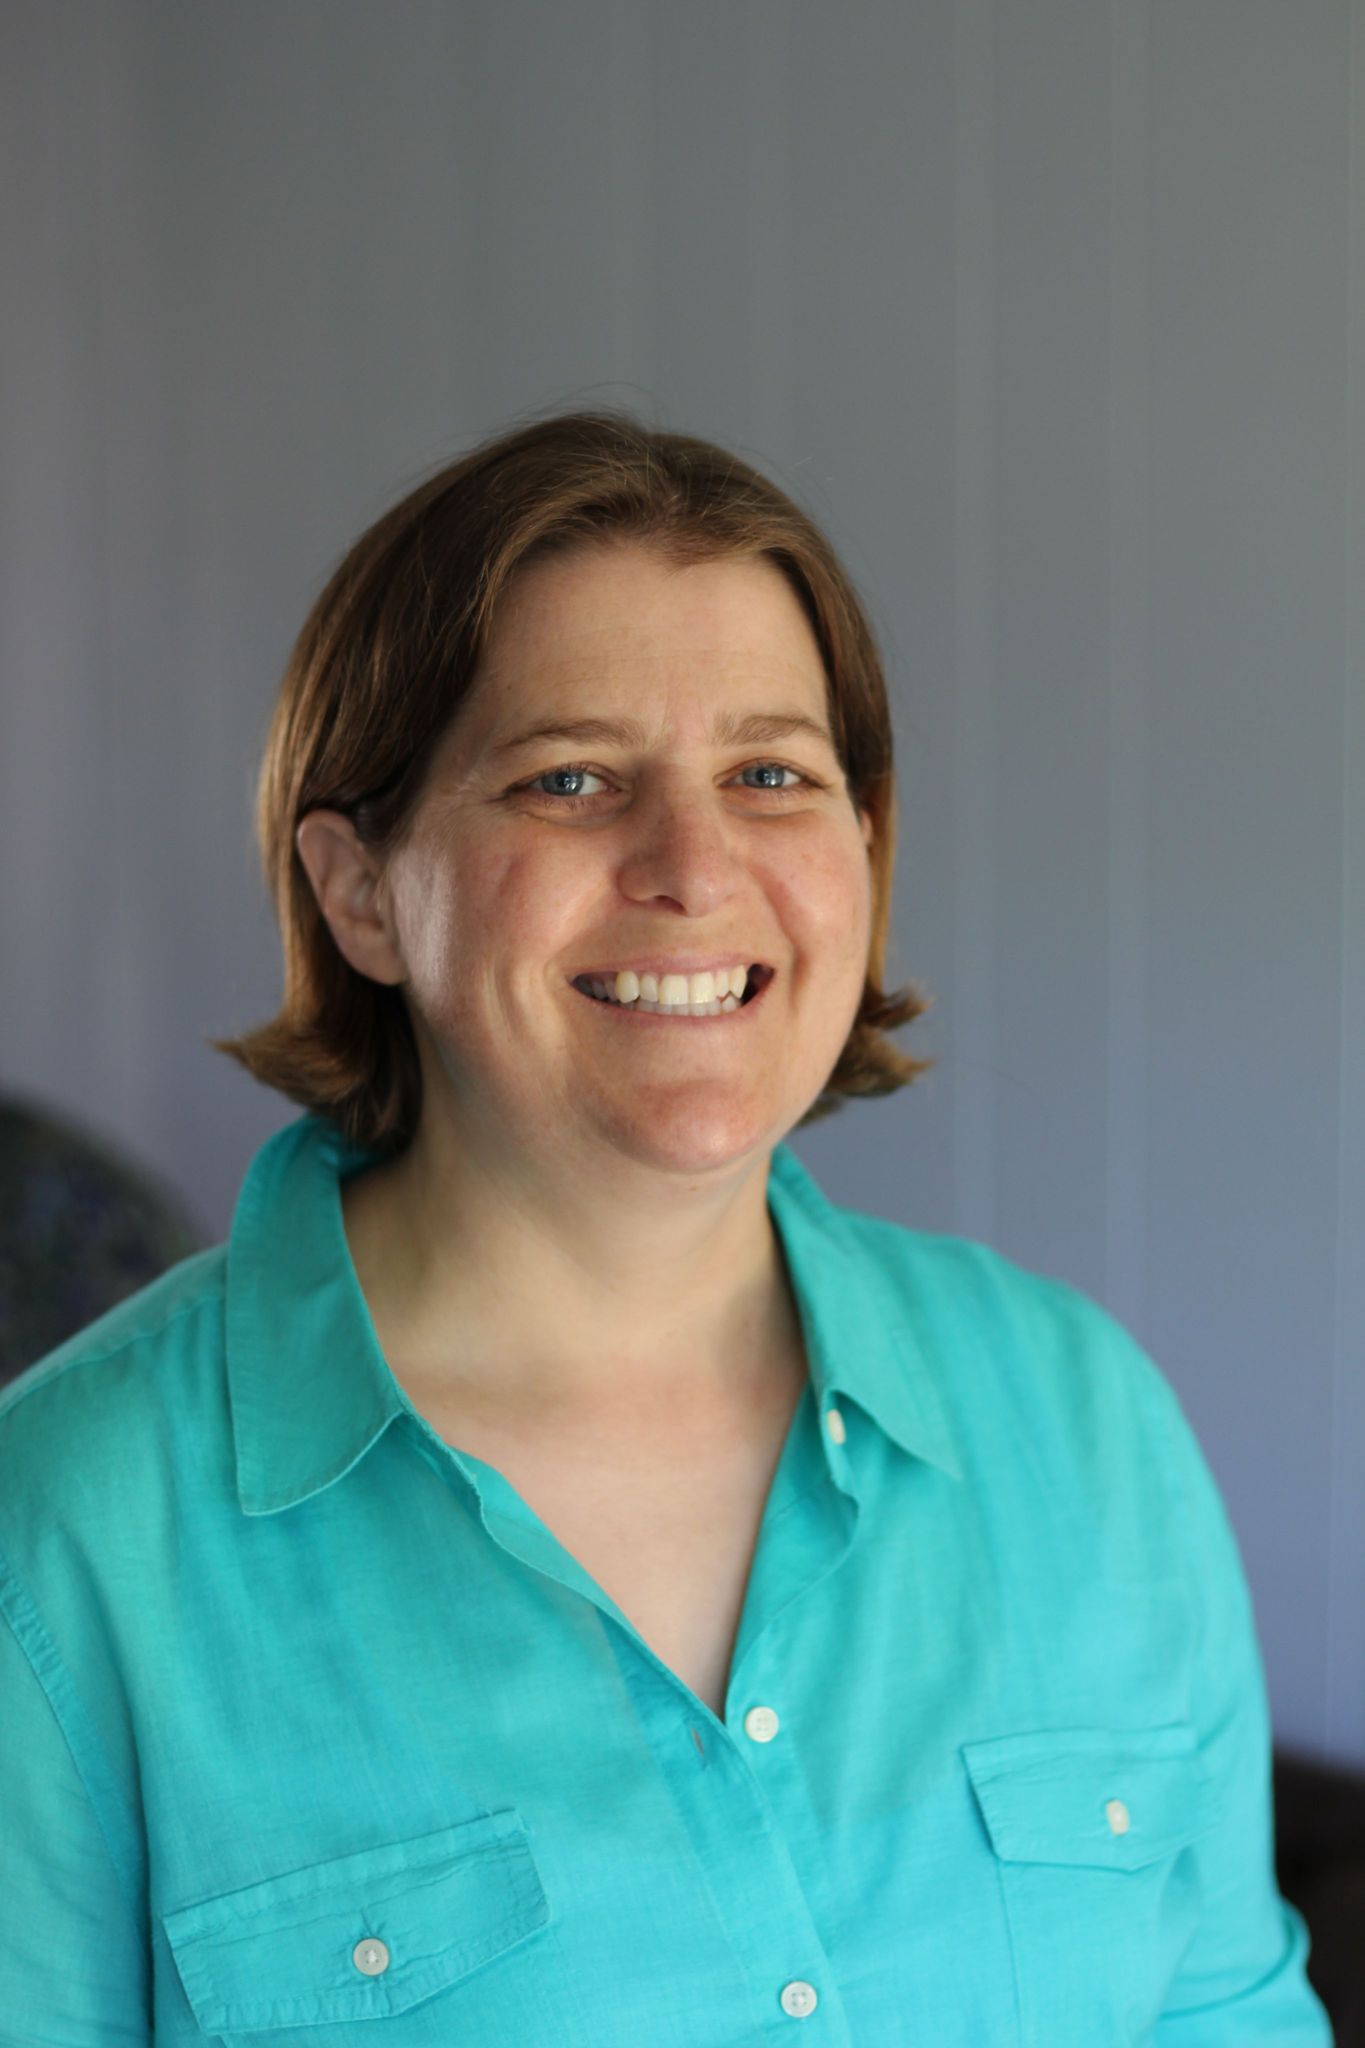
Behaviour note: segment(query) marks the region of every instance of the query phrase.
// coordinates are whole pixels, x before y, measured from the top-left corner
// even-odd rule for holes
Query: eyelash
[[[550,775],[593,775],[608,781],[606,774],[587,763],[570,763],[557,764],[509,790],[508,795],[528,795],[541,798],[556,809],[576,809],[598,803],[605,792],[589,796],[575,796],[557,795],[536,789],[535,785]],[[774,760],[763,760],[746,764],[735,773],[742,774],[747,770],[761,767],[778,769],[797,776],[802,784],[811,789],[823,787],[816,779],[786,763]],[[756,789],[753,793],[780,797],[798,794],[795,785],[782,788]]]

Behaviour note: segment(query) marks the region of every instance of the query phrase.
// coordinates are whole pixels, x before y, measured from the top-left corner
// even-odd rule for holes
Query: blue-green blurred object
[[[202,1239],[172,1194],[112,1145],[85,1132],[45,1107],[0,1097],[0,1384],[10,1379],[88,1323],[202,1245]]]

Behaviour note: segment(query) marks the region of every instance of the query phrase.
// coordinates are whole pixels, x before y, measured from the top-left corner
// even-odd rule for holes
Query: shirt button
[[[771,1707],[759,1706],[749,1709],[744,1718],[743,1725],[746,1735],[752,1740],[763,1743],[770,1741],[778,1731],[780,1723],[777,1713]]]
[[[818,2002],[818,1995],[813,1985],[805,1980],[792,1980],[783,1989],[780,1995],[780,2002],[783,2009],[789,2016],[800,2017],[808,2016],[815,2008]]]
[[[1121,1799],[1111,1799],[1106,1806],[1106,1815],[1113,1835],[1122,1835],[1128,1831],[1130,1824],[1130,1817],[1127,1807]]]
[[[831,1407],[826,1411],[825,1420],[830,1436],[835,1443],[843,1444],[846,1440],[846,1429],[843,1418],[837,1407]]]
[[[360,1972],[368,1976],[379,1976],[388,1968],[390,1960],[389,1951],[383,1942],[375,1938],[365,1938],[356,1944],[352,1957],[353,1963]]]

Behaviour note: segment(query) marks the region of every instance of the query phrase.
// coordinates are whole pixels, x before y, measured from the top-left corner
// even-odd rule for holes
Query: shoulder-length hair
[[[349,815],[362,842],[382,855],[398,844],[412,818],[433,754],[470,690],[500,597],[519,567],[553,552],[612,541],[646,542],[680,562],[765,556],[783,573],[799,599],[823,657],[832,732],[851,799],[871,815],[871,936],[862,1001],[839,1059],[802,1124],[828,1114],[848,1096],[890,1094],[935,1064],[900,1052],[885,1034],[920,1015],[931,1003],[914,984],[888,994],[883,987],[896,831],[892,736],[884,674],[870,625],[834,550],[807,514],[767,478],[729,452],[693,436],[650,429],[624,412],[608,409],[546,418],[488,440],[430,477],[383,515],[350,547],[311,609],[289,657],[265,746],[257,795],[256,834],[283,941],[284,998],[274,1019],[237,1037],[211,1040],[259,1080],[333,1123],[353,1146],[385,1152],[401,1149],[417,1130],[423,1092],[417,1048],[402,992],[353,970],[332,939],[295,846],[296,827],[310,811],[327,807]]]

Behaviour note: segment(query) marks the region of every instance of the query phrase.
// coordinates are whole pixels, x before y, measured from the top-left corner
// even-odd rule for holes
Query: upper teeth
[[[738,999],[745,991],[748,968],[742,964],[717,972],[706,971],[691,974],[669,973],[657,977],[652,973],[637,974],[631,970],[619,970],[614,977],[586,976],[593,991],[621,1003],[643,1002],[672,1007],[681,1007],[723,1001],[728,997]]]

